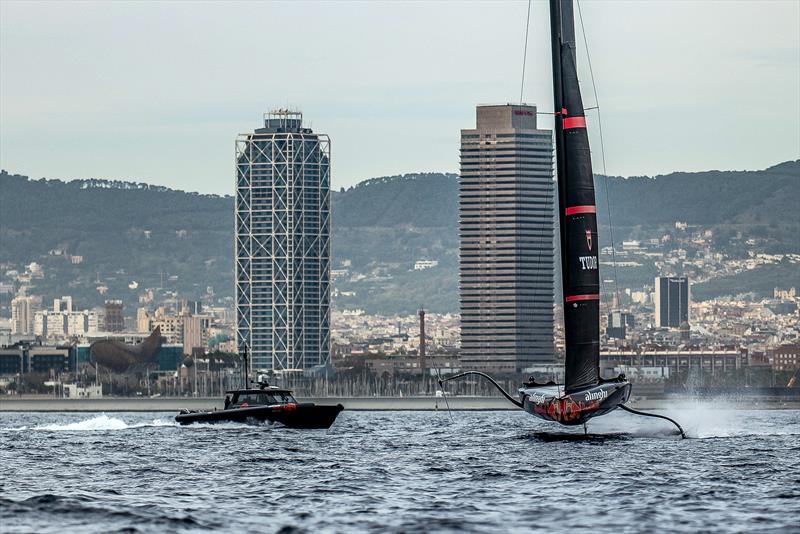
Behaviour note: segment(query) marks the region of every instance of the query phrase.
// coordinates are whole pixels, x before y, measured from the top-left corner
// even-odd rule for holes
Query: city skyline
[[[332,187],[350,186],[367,177],[423,171],[456,172],[458,163],[458,129],[470,119],[475,102],[515,102],[519,101],[526,3],[400,5],[390,4],[248,4],[248,9],[230,9],[222,4],[165,4],[155,10],[133,4],[85,3],[80,11],[61,4],[2,3],[0,61],[0,168],[37,177],[129,179],[193,191],[229,194],[229,139],[247,127],[253,112],[277,105],[300,107],[337,140],[337,175]],[[581,6],[603,111],[607,170],[612,175],[652,175],[676,170],[761,169],[776,161],[797,159],[800,133],[786,117],[798,116],[800,5],[793,2],[745,3],[603,3]],[[545,3],[533,2],[524,100],[550,112],[548,35]],[[272,46],[273,41],[294,38],[293,24],[271,24],[267,33],[261,23],[302,21],[312,38],[297,39],[294,58],[273,58],[273,69],[255,69],[241,65],[237,50]],[[579,58],[587,108],[595,105],[586,57]],[[48,159],[41,159],[37,131],[48,130]],[[595,111],[588,112],[592,145],[598,147]],[[335,28],[350,23],[361,31],[345,36]],[[191,160],[173,158],[175,153],[187,150],[199,155]],[[243,72],[249,83],[232,86],[229,82]],[[770,143],[765,143],[760,124],[770,124]],[[397,152],[414,154],[414,161],[392,157]],[[550,129],[551,117],[542,115],[542,126]],[[377,134],[363,138],[367,124]],[[278,71],[290,73],[279,79],[269,74]],[[450,23],[457,12],[460,25]],[[377,142],[388,135],[391,144]],[[579,54],[586,54],[579,38]]]
[[[0,0],[0,455],[3,465],[0,524],[14,532],[203,531],[520,531],[552,523],[564,530],[726,532],[796,529],[785,474],[800,470],[800,228],[800,4],[800,0],[441,0],[437,2],[340,0],[156,0]],[[551,488],[532,497],[523,490],[534,474]]]

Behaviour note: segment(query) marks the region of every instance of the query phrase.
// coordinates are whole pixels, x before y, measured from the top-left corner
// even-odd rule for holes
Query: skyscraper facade
[[[236,139],[236,182],[235,227],[237,342],[240,353],[248,349],[252,370],[302,370],[329,363],[330,348],[330,142],[328,137],[303,126],[301,113],[279,110],[264,115],[264,127]]]
[[[690,291],[688,277],[655,277],[655,294],[654,298],[655,308],[655,322],[657,328],[679,328],[685,322],[689,322]]]
[[[501,372],[516,372],[534,366],[555,363],[553,340],[554,266],[554,196],[552,131],[537,129],[536,106],[508,105],[477,106],[476,128],[461,130],[461,171],[459,203],[460,258],[461,361],[464,368]]]
[[[27,335],[34,334],[35,325],[35,321],[34,317],[40,303],[33,297],[22,295],[11,300],[11,333],[16,334]]]
[[[635,322],[633,314],[620,311],[613,311],[607,315],[606,336],[610,339],[617,339],[622,340],[626,339],[627,329],[628,327],[632,328],[635,326]]]
[[[105,310],[104,329],[108,332],[122,332],[125,328],[123,309],[123,304],[122,300],[105,300]]]

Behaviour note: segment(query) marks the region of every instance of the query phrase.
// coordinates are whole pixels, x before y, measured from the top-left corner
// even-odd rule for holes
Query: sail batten
[[[599,384],[599,281],[598,240],[595,195],[586,122],[577,74],[572,0],[551,0],[551,37],[553,53],[554,107],[562,111],[556,115],[555,133],[558,176],[560,236],[561,242],[561,268],[563,280],[566,361],[565,359],[565,391],[570,392]]]

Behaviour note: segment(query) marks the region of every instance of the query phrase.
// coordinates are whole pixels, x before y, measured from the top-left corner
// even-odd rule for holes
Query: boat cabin
[[[243,408],[257,406],[292,404],[297,403],[290,390],[282,389],[275,387],[269,387],[261,389],[247,389],[226,391],[226,395],[230,396],[230,403],[226,405],[226,409],[237,408]]]

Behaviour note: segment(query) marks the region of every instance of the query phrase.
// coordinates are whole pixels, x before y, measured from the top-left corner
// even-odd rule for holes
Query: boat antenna
[[[619,404],[619,408],[631,413],[638,415],[663,419],[668,421],[675,425],[678,429],[682,438],[682,439],[686,439],[685,433],[681,426],[674,420],[666,416],[650,413],[642,412],[631,408],[623,404]]]
[[[523,59],[522,70],[522,76],[520,92],[520,104],[524,103],[523,102],[523,94],[525,74],[526,62],[528,43],[529,28],[530,20],[531,0],[528,0],[527,13],[526,23],[525,40]]]

